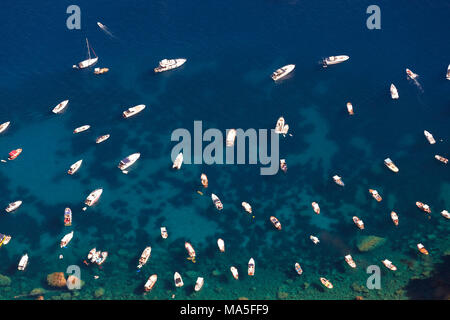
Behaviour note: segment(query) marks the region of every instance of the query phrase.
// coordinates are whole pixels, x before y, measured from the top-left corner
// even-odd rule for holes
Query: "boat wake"
[[[408,80],[409,80],[419,89],[420,93],[423,93],[424,91],[421,85],[418,81],[419,80],[415,79],[408,78]]]
[[[112,38],[117,38],[117,37],[113,35],[111,31],[109,31],[109,30],[106,26],[99,22],[97,22],[97,24],[102,31]]]

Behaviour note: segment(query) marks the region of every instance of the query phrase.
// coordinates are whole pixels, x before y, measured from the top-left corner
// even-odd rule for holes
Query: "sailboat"
[[[88,59],[84,60],[80,62],[76,65],[73,65],[73,69],[74,68],[82,69],[87,68],[97,63],[98,59],[94,51],[89,45],[88,39],[86,37],[86,41],[88,53]],[[91,49],[95,57],[93,58],[91,58],[90,50],[91,52]]]

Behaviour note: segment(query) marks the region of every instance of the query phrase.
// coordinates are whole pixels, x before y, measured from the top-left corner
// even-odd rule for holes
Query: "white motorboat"
[[[82,164],[83,160],[80,160],[71,165],[68,171],[68,174],[72,175],[76,172],[78,171]]]
[[[183,65],[183,64],[188,60],[183,58],[180,58],[176,59],[164,59],[160,61],[158,67],[154,68],[154,71],[155,73],[162,72],[174,69],[179,67]]]
[[[347,255],[344,257],[346,262],[347,262],[350,267],[355,268],[356,268],[356,264],[353,259],[351,255],[349,255],[351,254]]]
[[[284,159],[280,159],[280,167],[283,172],[286,173],[288,168],[287,167],[286,160]]]
[[[430,144],[435,144],[436,142],[432,134],[429,132],[425,130],[424,129],[424,134]]]
[[[235,129],[229,129],[227,133],[226,140],[226,145],[227,147],[231,147],[235,145],[234,144],[236,136],[237,133]]]
[[[436,159],[441,162],[445,164],[447,164],[449,160],[448,159],[444,157],[439,155],[435,155],[435,159]]]
[[[345,55],[339,55],[337,56],[331,56],[324,59],[323,60],[323,66],[326,67],[329,65],[332,65],[341,63],[348,60],[349,58],[349,56]]]
[[[272,73],[271,78],[275,81],[279,80],[279,79],[283,78],[293,71],[295,69],[295,65],[294,64],[290,64],[277,69],[276,71]]]
[[[69,102],[69,100],[65,100],[61,102],[52,109],[52,112],[56,114],[61,113],[67,106]]]
[[[335,183],[341,186],[345,186],[344,182],[343,182],[341,177],[337,175],[336,175],[332,177],[334,178],[332,179],[336,182]]]
[[[449,80],[450,80],[450,65],[449,63],[446,75],[446,79]]]
[[[6,122],[0,125],[0,133],[4,132],[9,126],[10,125],[10,121]]]
[[[99,257],[96,261],[96,262],[99,266],[103,264],[106,260],[108,256],[108,252],[101,252],[100,256]]]
[[[249,262],[248,263],[248,275],[250,276],[254,276],[255,270],[255,262],[253,258],[250,258]]]
[[[96,67],[98,68],[94,68],[94,74],[98,75],[101,74],[107,73],[109,70],[109,68],[102,68]]]
[[[396,271],[397,269],[398,268],[394,265],[393,264],[390,260],[386,259],[381,262],[389,269],[393,271]]]
[[[320,243],[320,241],[316,236],[310,235],[310,238],[313,243],[316,244]]]
[[[99,199],[103,191],[103,189],[99,188],[90,193],[88,197],[86,198],[85,203],[87,206],[91,206],[95,204]]]
[[[211,194],[211,198],[214,204],[218,210],[222,210],[223,209],[223,205],[220,200],[215,194]]]
[[[107,135],[98,136],[100,137],[96,138],[96,143],[98,144],[106,140],[110,137],[110,134],[105,134]]]
[[[392,171],[396,173],[400,171],[399,170],[398,168],[393,162],[390,158],[386,158],[384,161],[385,165]]]
[[[144,290],[147,292],[151,290],[154,286],[157,280],[157,276],[158,275],[154,274],[150,276],[144,286]]]
[[[285,124],[285,120],[284,117],[280,117],[277,121],[275,129],[275,133],[280,134],[286,135],[289,129],[289,125]]]
[[[353,107],[351,102],[349,102],[346,104],[349,115],[354,115]]]
[[[195,287],[194,288],[196,292],[200,291],[204,284],[204,278],[202,277],[198,277],[196,281]]]
[[[419,76],[418,75],[412,72],[410,69],[406,68],[406,73],[408,77],[414,80],[415,79]]]
[[[225,247],[224,240],[220,238],[217,241],[217,242],[220,252],[225,252]]]
[[[18,266],[18,270],[20,271],[24,271],[28,264],[28,260],[29,258],[27,254],[26,254],[22,256],[19,262]]]
[[[133,107],[128,108],[127,110],[123,111],[123,116],[124,118],[128,118],[135,115],[145,109],[147,107],[143,104],[141,104]]]
[[[240,203],[242,204],[242,206],[245,210],[247,212],[250,214],[252,213],[252,208],[249,203],[245,202]]]
[[[88,130],[90,127],[90,125],[84,125],[79,127],[75,129],[74,129],[73,133],[75,134],[78,133]]]
[[[357,216],[353,216],[352,219],[353,221],[359,229],[364,230],[364,224],[362,220],[358,217]]]
[[[162,227],[160,228],[161,232],[161,236],[163,239],[167,239],[168,237],[168,233],[166,227]]]
[[[447,219],[450,219],[450,214],[448,210],[442,210],[441,213],[441,215]]]
[[[183,161],[183,154],[180,152],[177,156],[174,162],[173,161],[173,165],[172,168],[175,169],[179,170],[181,168]]]
[[[175,286],[178,287],[182,287],[184,284],[180,274],[177,272],[174,273],[174,278]]]
[[[13,211],[17,209],[22,205],[22,201],[20,200],[13,202],[9,204],[5,210],[7,213],[8,211],[8,213]]]
[[[398,99],[399,97],[398,91],[394,84],[391,84],[390,89],[391,98],[394,99]]]
[[[80,62],[76,65],[73,65],[73,69],[74,68],[82,69],[87,68],[97,63],[98,59],[94,51],[90,46],[87,38],[86,37],[86,42],[88,55],[88,59],[84,60]],[[90,55],[91,49],[95,57],[93,58],[91,58],[91,53]]]
[[[63,248],[67,246],[70,241],[71,241],[73,237],[74,231],[71,232],[65,235],[62,239],[60,244],[61,248]]]
[[[195,263],[196,253],[193,247],[189,242],[185,242],[185,247],[188,253],[189,257],[186,259],[193,261],[191,262]]]
[[[121,160],[118,166],[118,168],[122,170],[123,171],[125,170],[135,163],[140,157],[140,153],[134,153],[125,158]]]
[[[233,276],[237,281],[239,277],[238,275],[238,271],[236,267],[232,266],[230,269],[231,272]]]
[[[150,257],[151,253],[151,247],[149,246],[145,248],[141,255],[140,260],[139,258],[139,263],[137,267],[139,269],[141,269],[147,262]]]

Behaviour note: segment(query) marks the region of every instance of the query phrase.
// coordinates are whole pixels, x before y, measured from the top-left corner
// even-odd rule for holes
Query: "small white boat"
[[[211,194],[211,198],[213,202],[213,203],[216,207],[218,210],[222,210],[223,209],[223,205],[220,200],[215,194]]]
[[[314,244],[316,244],[320,243],[320,240],[316,237],[312,235],[310,235],[310,238]]]
[[[175,169],[179,170],[181,168],[183,161],[183,154],[180,152],[177,156],[174,162],[173,161],[173,165],[172,168]]]
[[[320,208],[317,202],[312,202],[312,204],[311,204],[313,209],[316,214],[320,214]]]
[[[118,166],[118,168],[124,172],[125,172],[125,170],[135,163],[140,157],[140,153],[134,153],[121,160]]]
[[[164,59],[160,61],[158,67],[154,68],[154,71],[155,73],[162,72],[174,69],[179,67],[183,65],[183,64],[188,60],[183,58],[180,58],[176,59]]]
[[[274,216],[270,216],[270,218],[269,218],[273,225],[277,230],[282,230],[282,228],[281,224],[278,219]]]
[[[249,262],[248,263],[248,275],[250,276],[254,276],[255,270],[255,262],[253,258],[250,258]]]
[[[99,199],[103,191],[103,189],[99,188],[90,193],[88,197],[86,198],[85,203],[87,206],[91,206],[95,204]]]
[[[94,68],[94,74],[98,75],[101,74],[107,73],[109,70],[109,68],[100,68],[96,67],[98,68]]]
[[[90,127],[90,125],[84,125],[79,127],[75,129],[74,129],[73,133],[75,134],[78,133],[88,130]]]
[[[163,239],[167,239],[168,237],[168,233],[166,227],[162,227],[160,228],[161,232],[161,236]]]
[[[398,99],[399,97],[398,91],[394,84],[391,84],[390,89],[391,98],[394,99]]]
[[[247,212],[250,214],[252,213],[252,209],[249,203],[245,202],[242,202],[242,206],[245,210]]]
[[[143,104],[142,104],[132,107],[128,108],[127,110],[123,111],[123,116],[124,118],[128,118],[135,115],[140,112],[144,110],[147,107]]]
[[[384,164],[392,171],[396,173],[400,171],[399,170],[398,168],[393,162],[390,158],[386,158],[385,160],[384,158]]]
[[[185,242],[185,247],[188,253],[189,257],[186,259],[193,261],[191,262],[195,263],[196,253],[193,247],[189,242]]]
[[[279,79],[283,78],[293,71],[295,69],[295,65],[293,64],[288,64],[290,65],[286,65],[278,69],[274,72],[272,73],[271,78],[275,81],[279,80]]]
[[[110,134],[105,134],[107,135],[103,135],[96,138],[96,143],[98,144],[106,140],[110,137]]]
[[[288,168],[287,167],[286,160],[284,159],[280,159],[280,167],[283,172],[286,173]]]
[[[88,59],[84,60],[80,62],[76,65],[73,65],[73,69],[74,68],[82,69],[87,68],[97,63],[98,59],[94,51],[90,46],[87,37],[86,40],[88,55]],[[94,54],[95,58],[91,58],[91,53],[90,55],[91,49]]]
[[[347,104],[347,108],[349,115],[354,115],[354,113],[352,103],[348,102]]]
[[[394,265],[393,264],[390,260],[386,259],[381,262],[389,269],[393,271],[396,271],[397,269],[398,268]]]
[[[200,291],[204,284],[204,278],[202,277],[198,277],[196,281],[196,283],[194,289],[196,292]]]
[[[450,65],[449,63],[446,75],[446,79],[449,80],[450,80]]]
[[[67,246],[70,241],[71,241],[73,237],[74,231],[71,232],[65,235],[62,239],[60,244],[61,248],[63,248]]]
[[[201,182],[204,188],[207,188],[208,186],[208,179],[206,175],[207,174],[202,173],[201,176]]]
[[[406,69],[406,73],[409,78],[414,79],[418,77],[418,75],[414,73],[410,70],[407,68]]]
[[[289,125],[285,124],[285,120],[284,117],[280,117],[277,121],[275,128],[275,133],[280,134],[286,135],[289,129]]]
[[[424,129],[424,134],[430,144],[435,144],[436,142],[432,134],[429,132],[425,130]]]
[[[69,102],[69,100],[65,100],[61,102],[53,108],[52,112],[56,114],[61,113],[67,106]]]
[[[8,213],[18,209],[22,204],[22,201],[20,200],[13,202],[9,204],[5,210],[7,213],[8,211]]]
[[[227,133],[226,140],[226,145],[227,147],[231,147],[235,145],[234,144],[236,136],[237,133],[235,129],[229,129]]]
[[[141,269],[147,262],[150,257],[151,253],[151,247],[149,246],[145,248],[141,255],[140,260],[139,258],[139,263],[137,267],[139,269]]]
[[[238,271],[236,267],[232,266],[230,269],[231,272],[233,276],[237,281],[239,277],[238,275]]]
[[[225,252],[225,247],[224,240],[220,238],[217,241],[217,242],[220,252]]]
[[[352,219],[353,221],[359,229],[364,230],[364,225],[363,221],[356,216],[353,216]]]
[[[449,214],[448,210],[442,210],[441,213],[441,215],[447,219],[450,219],[450,212]]]
[[[445,164],[449,163],[448,162],[448,159],[444,157],[439,155],[435,155],[435,159],[436,159],[441,162]]]
[[[391,218],[394,224],[394,225],[398,226],[399,222],[399,220],[398,216],[396,212],[392,211],[391,214]]]
[[[174,278],[175,286],[178,287],[182,287],[184,284],[180,274],[177,272],[174,273]]]
[[[20,271],[24,271],[28,264],[28,259],[29,259],[27,254],[26,254],[22,256],[19,262],[18,266],[18,270]]]
[[[10,125],[10,121],[3,123],[0,125],[0,133],[4,132],[9,126]]]
[[[68,174],[72,175],[76,172],[78,171],[82,164],[82,161],[84,160],[80,160],[71,165],[68,171]]]
[[[327,58],[323,59],[323,67],[327,67],[328,65],[332,65],[341,63],[349,59],[349,56],[345,55],[340,55],[336,56],[331,56]]]
[[[349,255],[351,254],[347,255],[344,257],[346,262],[347,262],[350,267],[355,268],[356,268],[356,264],[353,259],[351,255]]]
[[[371,193],[374,199],[379,202],[382,201],[382,197],[380,195],[377,190],[371,189],[369,189],[369,193]]]
[[[336,175],[332,177],[334,178],[332,179],[336,182],[335,183],[341,186],[345,186],[345,184],[343,182],[341,177],[337,175]]]
[[[147,292],[151,290],[154,286],[157,280],[157,276],[158,275],[154,274],[150,276],[144,286],[144,290]]]

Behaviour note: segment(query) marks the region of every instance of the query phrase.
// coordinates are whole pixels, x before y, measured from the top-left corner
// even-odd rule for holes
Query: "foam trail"
[[[109,30],[106,26],[99,22],[97,22],[97,24],[102,31],[103,31],[111,37],[116,38]]]

